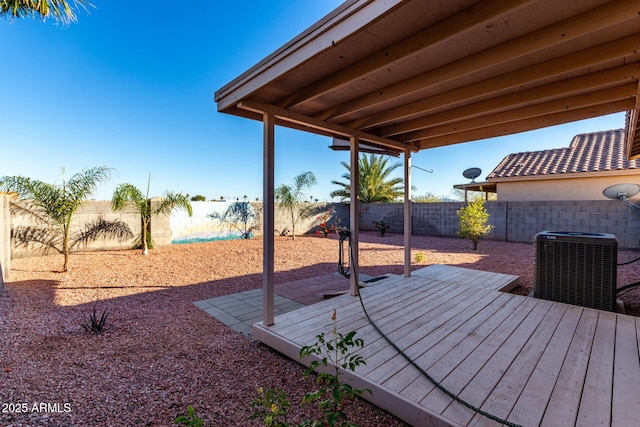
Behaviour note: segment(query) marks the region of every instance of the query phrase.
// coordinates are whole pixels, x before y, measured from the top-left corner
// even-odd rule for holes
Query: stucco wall
[[[577,178],[551,179],[537,179],[499,183],[497,183],[498,200],[503,201],[561,201],[576,200],[580,201],[589,200],[608,200],[603,194],[603,190],[612,185],[627,182],[640,184],[640,178],[636,175],[619,175],[615,176]],[[640,201],[640,197],[635,198]]]

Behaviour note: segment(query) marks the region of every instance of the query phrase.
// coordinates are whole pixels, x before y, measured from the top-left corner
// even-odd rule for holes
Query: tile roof
[[[505,178],[568,174],[586,172],[598,172],[640,169],[640,160],[627,161],[624,152],[625,129],[619,129],[600,132],[575,135],[569,147],[539,151],[508,154],[500,163],[487,177],[487,180]]]

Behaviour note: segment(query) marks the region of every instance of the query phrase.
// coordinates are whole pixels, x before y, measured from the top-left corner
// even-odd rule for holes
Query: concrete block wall
[[[90,251],[127,249],[132,247],[135,240],[135,236],[139,235],[141,228],[140,215],[134,209],[128,208],[115,212],[111,208],[111,201],[89,201],[78,209],[72,219],[70,232],[72,237],[85,228],[87,224],[102,218],[106,220],[120,220],[126,223],[132,231],[134,237],[123,241],[111,238],[101,238],[84,246],[79,246],[72,250],[79,251],[85,250]],[[158,246],[167,245],[171,243],[170,217],[166,216],[152,217],[151,226],[154,243]],[[43,252],[42,248],[30,246],[26,247],[16,245],[16,241],[11,241],[11,258],[16,258],[41,255]],[[31,215],[12,215],[10,223],[12,228],[23,226],[38,226]]]
[[[515,202],[487,201],[485,206],[489,214],[489,223],[495,227],[486,239],[516,242],[533,243],[535,235],[542,231],[561,231],[615,234],[620,248],[635,249],[640,247],[640,214],[633,211],[618,200],[598,200],[596,201],[521,201]],[[413,203],[412,208],[412,234],[451,237],[457,237],[458,219],[456,212],[465,204],[461,202],[444,202],[442,203]],[[371,222],[383,219],[391,226],[387,231],[391,233],[402,233],[404,225],[403,203],[388,204],[377,203],[361,205],[360,230],[377,230]]]
[[[508,220],[507,235],[505,240],[516,242],[533,242],[535,234],[541,231],[561,231],[615,234],[620,248],[636,249],[639,245],[640,239],[640,216],[619,201],[615,200],[598,200],[594,201],[551,201],[529,202],[506,202],[508,206],[506,213]]]
[[[568,231],[615,234],[620,248],[637,249],[640,242],[640,216],[619,201],[600,200],[596,201],[507,202],[487,201],[486,207],[490,215],[490,222],[494,227],[487,239],[516,242],[533,243],[535,234],[542,231]],[[412,207],[412,234],[450,237],[457,237],[458,225],[457,211],[463,206],[462,202],[441,203],[414,203]],[[8,199],[0,196],[0,237],[5,236],[0,249],[0,264],[3,280],[8,280],[10,258],[39,255],[43,252],[9,245],[9,227],[24,224],[27,220],[20,216],[10,216]],[[391,227],[387,232],[401,234],[404,229],[403,203],[373,203],[360,205],[360,229],[376,231],[373,221],[385,220]],[[135,235],[140,232],[140,217],[133,211],[112,212],[108,201],[92,201],[78,210],[73,222],[73,230],[77,231],[87,223],[100,217],[107,219],[119,219],[127,223]],[[316,209],[316,214],[298,221],[296,228],[297,235],[315,232],[318,228],[317,216],[329,208],[335,209],[337,223],[350,229],[348,203],[331,204],[315,204],[309,207]],[[152,221],[152,232],[156,246],[171,245],[173,213],[170,217],[154,217]],[[127,249],[131,247],[133,240],[122,243],[112,239],[102,239],[81,250],[98,250]],[[276,207],[274,220],[276,230],[291,229],[291,220],[288,212]],[[261,203],[251,203],[255,209],[262,210]],[[262,226],[255,236],[262,236]]]

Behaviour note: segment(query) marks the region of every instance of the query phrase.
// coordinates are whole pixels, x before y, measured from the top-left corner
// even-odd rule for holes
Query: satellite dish
[[[479,177],[482,172],[480,168],[469,168],[464,171],[463,174],[464,177],[473,181],[471,182],[475,182],[475,178]]]
[[[603,190],[604,196],[610,199],[620,199],[624,201],[627,198],[634,196],[640,192],[640,185],[633,183],[622,183],[620,184],[616,184],[608,187]]]

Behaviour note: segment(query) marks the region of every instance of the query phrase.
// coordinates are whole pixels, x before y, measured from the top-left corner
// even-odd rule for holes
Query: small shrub
[[[329,222],[335,214],[335,210],[333,208],[329,208],[327,211],[317,217],[316,219],[318,222],[318,226],[320,229],[316,231],[316,234],[322,234],[326,237],[330,233],[336,233],[336,227],[335,223],[330,225]]]
[[[281,236],[283,237],[288,235],[290,233],[290,229],[289,228],[285,226],[282,230],[277,230],[276,228],[275,232],[276,232]]]
[[[384,219],[380,220],[382,221],[375,221],[373,222],[374,226],[378,229],[380,236],[385,236],[386,230],[391,227],[390,226],[389,224],[385,223]]]
[[[187,408],[187,414],[183,414],[178,416],[173,422],[175,424],[180,424],[189,427],[203,427],[203,420],[197,415],[195,413],[193,406],[189,405]]]
[[[426,254],[423,252],[417,252],[414,256],[415,262],[418,263],[423,263],[425,260],[426,262]]]
[[[291,424],[287,421],[288,409],[291,405],[286,397],[286,393],[282,390],[276,390],[270,389],[265,391],[261,386],[258,390],[258,397],[251,402],[254,412],[249,419],[262,419],[266,427],[287,427]]]
[[[371,393],[371,390],[357,389],[341,380],[340,369],[354,371],[358,365],[366,365],[364,358],[359,355],[350,353],[352,348],[363,348],[364,344],[363,340],[355,337],[357,332],[353,331],[345,335],[337,332],[335,309],[331,318],[334,323],[333,328],[333,338],[327,340],[324,333],[317,335],[315,345],[301,347],[300,354],[301,359],[311,356],[316,356],[304,373],[305,377],[312,375],[315,369],[322,366],[329,370],[317,374],[317,383],[319,387],[316,391],[305,394],[300,404],[302,406],[314,402],[322,412],[323,421],[304,421],[300,426],[338,426],[343,427],[356,425],[349,422],[346,414],[343,410],[344,400],[361,396],[365,391]],[[254,411],[250,418],[263,420],[265,427],[288,427],[296,425],[287,421],[288,410],[291,406],[283,390],[264,390],[259,387],[257,398],[252,401],[252,407]]]
[[[99,334],[106,331],[106,321],[109,315],[109,311],[105,309],[98,317],[97,307],[97,303],[93,306],[93,311],[87,317],[86,313],[83,317],[83,322],[81,325],[86,331],[94,333]]]
[[[458,235],[462,238],[469,239],[473,245],[473,250],[476,250],[479,241],[491,231],[494,227],[488,224],[489,215],[485,208],[485,200],[480,198],[469,203],[457,211],[457,215],[459,219],[459,228]]]

